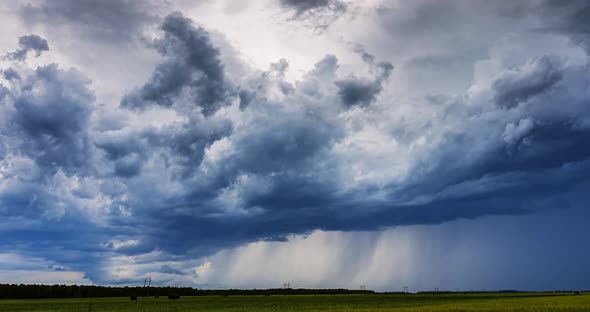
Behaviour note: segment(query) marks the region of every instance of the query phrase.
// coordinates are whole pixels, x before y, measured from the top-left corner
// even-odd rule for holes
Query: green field
[[[431,295],[421,294],[393,295],[381,294],[359,295],[284,295],[262,296],[214,296],[184,297],[179,300],[170,300],[166,298],[140,298],[136,301],[131,301],[127,298],[60,299],[12,300],[0,300],[0,312],[48,312],[127,311],[148,312],[233,311],[455,311],[586,311],[590,311],[590,294],[579,295],[547,293],[517,294],[449,294]]]

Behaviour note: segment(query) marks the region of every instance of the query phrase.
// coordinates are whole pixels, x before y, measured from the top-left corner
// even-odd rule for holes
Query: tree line
[[[31,285],[27,284],[0,284],[0,299],[33,299],[56,298],[82,298],[105,297],[149,296],[167,296],[174,293],[184,296],[189,296],[196,295],[196,289],[188,287],[127,287],[118,287],[83,285],[41,285],[35,284]]]
[[[374,293],[373,291],[367,290],[329,289],[296,289],[288,288],[266,289],[199,289],[188,287],[160,287],[152,286],[148,287],[134,286],[115,287],[111,286],[75,285],[5,284],[0,284],[0,299],[36,299],[59,298],[85,298],[108,297],[131,297],[154,296],[168,296],[172,295],[187,296],[195,296],[218,295],[222,296],[239,295],[276,295],[299,294],[365,294]]]

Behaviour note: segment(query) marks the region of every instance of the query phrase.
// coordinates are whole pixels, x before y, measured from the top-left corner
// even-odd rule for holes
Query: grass
[[[516,311],[520,312],[569,311],[590,311],[590,294],[574,295],[569,294],[545,293],[492,294],[448,294],[428,295],[424,294],[394,295],[377,294],[369,295],[284,295],[262,296],[233,296],[223,297],[219,296],[185,297],[179,300],[170,300],[166,298],[140,298],[136,301],[131,301],[127,298],[58,299],[26,300],[0,300],[0,312],[100,312],[104,311],[139,312],[172,312],[207,311],[219,312],[250,311],[339,311],[343,312],[348,311],[410,311],[414,312],[427,311],[459,312],[464,311]]]

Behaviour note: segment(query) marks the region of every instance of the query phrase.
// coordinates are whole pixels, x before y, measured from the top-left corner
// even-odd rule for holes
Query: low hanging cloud
[[[276,242],[261,241],[222,251],[210,256],[193,270],[197,272],[196,281],[205,287],[216,288],[231,285],[237,287],[276,288],[288,281],[293,288],[327,288],[344,287],[356,290],[360,284],[377,291],[402,291],[404,286],[409,287],[410,291],[433,290],[493,290],[511,288],[537,290],[551,289],[557,287],[568,289],[584,288],[584,278],[565,279],[561,276],[579,274],[583,269],[578,265],[563,265],[577,261],[568,259],[564,260],[556,254],[546,255],[546,248],[565,253],[571,252],[579,258],[586,259],[590,254],[585,250],[573,249],[552,237],[553,233],[545,230],[548,222],[562,234],[574,233],[584,227],[584,222],[570,222],[559,213],[550,221],[538,216],[529,218],[492,217],[472,221],[460,220],[443,224],[437,227],[421,226],[400,227],[374,232],[336,232],[316,231],[304,236],[290,236],[286,241]],[[556,268],[539,277],[539,256]],[[516,256],[499,262],[497,257],[508,253]],[[542,240],[543,244],[531,244],[529,240]],[[522,226],[528,230],[521,232]]]

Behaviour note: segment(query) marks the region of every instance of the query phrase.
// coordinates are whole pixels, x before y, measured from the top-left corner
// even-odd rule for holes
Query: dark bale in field
[[[172,299],[176,300],[181,298],[179,294],[173,293],[174,294],[170,294],[168,297],[168,299]]]
[[[130,296],[130,300],[132,301],[136,301],[137,300],[137,296]]]

